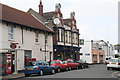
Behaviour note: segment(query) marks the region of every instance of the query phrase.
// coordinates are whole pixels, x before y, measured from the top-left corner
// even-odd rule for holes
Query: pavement
[[[11,76],[11,74],[4,76],[0,76],[0,79],[5,80],[12,79],[16,79],[23,78],[24,77],[24,73],[20,72],[22,73],[12,74]]]

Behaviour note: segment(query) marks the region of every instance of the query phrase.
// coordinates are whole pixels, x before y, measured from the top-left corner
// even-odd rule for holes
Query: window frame
[[[8,27],[8,40],[13,40],[14,38],[14,26],[10,25]]]

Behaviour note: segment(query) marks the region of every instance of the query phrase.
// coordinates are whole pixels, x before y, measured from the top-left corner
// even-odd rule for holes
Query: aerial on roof
[[[2,8],[0,8],[0,12],[1,10],[0,15],[2,15],[2,20],[5,21],[14,23],[26,26],[37,29],[49,31],[47,32],[54,32],[52,30],[46,27],[39,21],[33,16],[30,14],[26,12],[24,12],[22,11],[8,6],[0,3],[0,6],[2,6]]]

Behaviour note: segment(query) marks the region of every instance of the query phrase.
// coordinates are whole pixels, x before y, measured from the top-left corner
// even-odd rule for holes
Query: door
[[[58,61],[59,66],[60,64],[61,69],[66,69],[66,66],[61,62],[63,61]]]
[[[27,60],[25,60],[29,58],[30,60],[32,57],[32,51],[30,50],[25,50],[24,53],[24,64],[26,67]]]
[[[11,63],[12,63],[11,68],[13,74],[15,71],[15,54],[12,54]]]
[[[45,61],[43,61],[42,64],[42,66],[44,70],[44,72],[50,72],[50,68],[48,63]]]

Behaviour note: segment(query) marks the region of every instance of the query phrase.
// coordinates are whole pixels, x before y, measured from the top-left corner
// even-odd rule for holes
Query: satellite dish
[[[60,22],[61,21],[57,18],[55,18],[54,21],[55,24],[59,24]]]

